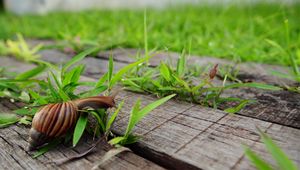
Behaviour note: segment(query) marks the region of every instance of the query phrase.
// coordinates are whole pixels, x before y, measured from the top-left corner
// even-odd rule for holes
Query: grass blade
[[[113,58],[111,55],[109,58],[108,75],[108,81],[110,85],[110,82],[112,78],[113,71],[114,67],[114,63]]]
[[[95,88],[102,86],[105,81],[106,81],[108,77],[108,73],[105,73],[98,81],[95,86]]]
[[[130,151],[131,150],[125,147],[117,147],[119,148],[115,148],[111,149],[107,152],[105,154],[97,164],[92,167],[92,170],[96,170],[100,168],[99,167],[109,160],[113,158],[117,155],[121,153],[126,151]]]
[[[269,151],[279,167],[279,169],[286,170],[297,170],[298,168],[296,166],[288,157],[274,142],[269,136],[264,133],[259,129],[260,135],[268,151]]]
[[[134,123],[136,115],[140,109],[141,101],[142,100],[138,99],[133,107],[131,111],[129,120],[127,128],[124,136],[127,136],[125,137],[129,136],[129,135],[134,127],[136,123]]]
[[[33,77],[39,74],[45,70],[46,66],[45,65],[42,65],[38,66],[30,70],[25,72],[18,75],[17,75],[15,79],[18,80],[25,80]]]
[[[124,102],[124,99],[119,105],[117,109],[111,116],[106,125],[106,132],[108,132],[116,118],[120,110],[123,106]]]
[[[108,143],[112,145],[115,145],[120,143],[124,140],[126,140],[126,137],[120,136],[119,137],[115,137],[109,140]]]
[[[100,48],[96,47],[93,47],[95,48],[91,48],[84,51],[75,56],[70,60],[66,63],[62,69],[62,72],[64,72],[71,66],[85,58],[86,56],[98,50]]]
[[[18,122],[19,118],[14,114],[8,114],[0,113],[0,128],[8,127],[8,126],[17,122]]]
[[[246,106],[249,102],[249,100],[244,100],[237,105],[237,106],[225,109],[224,111],[228,113],[233,114],[238,112]]]
[[[50,91],[51,96],[56,100],[60,99],[60,98],[57,92],[56,91],[56,90],[53,86],[51,82],[51,80],[49,76],[48,79],[48,85],[47,83],[48,87],[48,88]]]
[[[78,66],[77,66],[70,71],[65,74],[64,77],[62,84],[62,86],[66,86],[68,84],[73,83],[77,83],[84,69],[84,65],[80,65]]]
[[[250,149],[249,147],[246,147],[245,150],[246,157],[249,159],[258,170],[273,170],[273,168],[269,165],[270,164],[266,162],[262,159],[256,154],[251,150]]]
[[[186,59],[185,50],[183,50],[181,55],[179,59],[178,58],[177,67],[177,73],[179,77],[183,76],[184,74],[185,69],[186,65]]]
[[[51,149],[52,149],[57,146],[60,142],[61,141],[57,139],[57,140],[52,141],[52,142],[45,146],[41,148],[37,151],[35,153],[33,156],[33,158],[36,158],[42,155],[47,152]]]
[[[131,132],[134,126],[145,116],[150,112],[156,108],[169,100],[175,96],[177,94],[172,94],[156,101],[155,101],[141,109],[141,110],[139,109],[140,103],[140,101],[138,100],[135,106],[134,106],[130,115],[129,121],[125,134],[125,136],[128,136]]]
[[[104,132],[106,130],[105,125],[103,121],[100,117],[97,111],[93,110],[87,111],[90,113],[95,117],[97,121],[101,128],[102,132]]]
[[[161,63],[160,68],[160,72],[162,76],[163,76],[166,81],[170,82],[171,80],[171,75],[170,71],[168,67],[165,63]]]
[[[145,57],[148,57],[148,37],[147,32],[148,34],[147,29],[147,10],[145,7],[144,14],[144,45]],[[147,63],[148,65],[148,60]]]
[[[75,147],[79,141],[84,131],[87,124],[88,118],[88,114],[81,114],[76,124],[73,136],[73,147]]]
[[[125,73],[136,66],[148,60],[150,58],[148,57],[141,59],[136,62],[130,64],[124,67],[117,72],[112,78],[110,82],[109,88],[110,87],[111,87],[116,84],[120,79],[121,81],[121,79],[124,74]]]
[[[223,88],[226,89],[241,87],[249,87],[261,89],[268,90],[274,90],[274,91],[278,90],[282,90],[282,88],[276,86],[260,83],[234,83],[236,84],[227,85]]]

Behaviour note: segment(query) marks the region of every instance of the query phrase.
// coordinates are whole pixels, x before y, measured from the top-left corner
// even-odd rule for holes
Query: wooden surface
[[[221,110],[213,109],[181,101],[172,100],[153,111],[140,122],[134,130],[135,134],[143,136],[138,143],[130,146],[134,153],[127,152],[110,161],[104,168],[113,169],[157,169],[163,167],[173,169],[253,169],[249,161],[245,158],[243,144],[249,146],[269,160],[269,156],[260,140],[256,127],[260,128],[275,140],[298,166],[300,166],[300,154],[299,105],[297,104],[298,94],[283,91],[277,92],[245,89],[231,92],[231,95],[241,96],[249,98],[260,99],[256,104],[245,108],[237,115],[229,115]],[[55,159],[78,153],[81,149],[72,149],[66,146],[62,146],[35,160],[30,157],[28,152],[24,151],[27,140],[28,128],[20,126],[14,126],[4,129],[0,129],[1,151],[1,166],[30,169],[35,167],[58,168],[54,165],[45,165],[45,160]],[[114,131],[121,134],[125,131],[130,110],[137,98],[141,98],[143,106],[157,99],[152,96],[123,91],[118,97],[118,101],[125,99],[125,104],[119,117],[114,125]],[[99,58],[86,58],[83,62],[88,66],[84,78],[94,81],[107,71],[107,52],[99,53]],[[100,150],[95,153],[83,159],[72,162],[59,168],[65,169],[89,167],[103,156],[105,149]],[[123,51],[113,51],[117,69],[134,60],[129,55],[135,56],[136,50]],[[46,50],[41,53],[44,60],[56,63],[68,60],[71,56],[52,50]],[[31,64],[21,64],[13,59],[1,58],[1,66],[9,66],[13,70],[29,69]],[[256,74],[249,72],[253,80],[260,76],[265,78],[260,81],[268,80],[268,83],[281,84],[268,73]],[[220,59],[199,58],[198,63],[203,63],[207,60],[214,63]],[[82,141],[79,147],[87,147],[92,141],[86,143]],[[8,111],[12,109],[7,104],[0,107]],[[159,64],[159,59],[152,59],[152,65]],[[247,70],[248,65],[243,67]]]
[[[79,160],[68,163],[58,166],[52,163],[51,162],[79,154],[91,147],[96,141],[92,141],[92,137],[88,136],[80,140],[80,142],[74,149],[69,145],[61,145],[55,149],[35,159],[31,158],[33,153],[27,151],[28,143],[28,135],[30,127],[26,127],[21,125],[14,125],[7,128],[0,129],[0,165],[1,169],[72,169],[72,170],[76,169],[80,170],[85,169],[90,169],[98,163],[108,150],[109,148],[100,146],[91,154]],[[157,169],[159,170],[164,168],[131,152],[124,152],[114,157],[99,167],[101,169],[126,169],[130,170],[135,169],[150,169],[148,170]],[[10,71],[15,71],[20,72],[34,67],[34,65],[26,63],[23,63],[12,58],[4,57],[1,59],[0,66],[5,67]],[[9,113],[13,110],[19,108],[16,104],[4,99],[0,99],[0,113]]]
[[[287,91],[274,91],[262,90],[251,88],[240,88],[238,89],[231,89],[224,92],[223,96],[228,96],[246,99],[253,99],[258,101],[249,105],[241,111],[238,114],[280,124],[300,129],[300,105],[298,101],[300,100],[300,94]],[[268,65],[249,63],[244,63],[234,66],[240,70],[238,77],[243,81],[248,82],[255,82],[271,84],[280,86],[296,84],[295,83],[287,79],[277,77],[269,73],[273,70],[285,73],[288,72],[287,68],[272,65]],[[118,49],[110,52],[101,52],[97,55],[102,59],[107,59],[111,53],[114,56],[115,60],[124,63],[133,62],[136,55],[139,52],[135,50]],[[200,66],[204,66],[217,64],[222,65],[235,65],[228,61],[220,59],[214,58],[190,56],[188,59],[188,64],[195,64]],[[177,61],[178,54],[172,53],[156,53],[149,63],[154,66],[160,63],[161,60],[166,60]],[[221,106],[222,109],[229,106]]]

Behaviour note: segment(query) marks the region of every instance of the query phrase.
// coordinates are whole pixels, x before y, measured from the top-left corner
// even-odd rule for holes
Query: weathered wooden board
[[[253,147],[255,151],[262,152],[263,147],[257,148],[256,146],[259,141],[259,137],[255,128],[257,126],[272,136],[279,144],[293,159],[300,166],[299,150],[292,147],[298,145],[300,130],[245,117],[241,116],[231,116],[219,110],[215,110],[175,100],[172,100],[152,112],[142,120],[134,130],[135,135],[141,135],[142,139],[136,144],[130,147],[132,150],[142,156],[154,161],[159,164],[172,169],[230,169],[242,166],[245,168],[251,168],[250,163],[244,157],[243,144]],[[156,99],[152,97],[125,91],[121,92],[117,100],[125,100],[125,104],[114,127],[115,132],[122,134],[125,131],[129,117],[130,110],[135,102],[138,98],[142,98],[142,106]],[[277,133],[284,133],[284,136],[277,135]],[[88,78],[83,79],[91,81],[94,79]],[[283,129],[275,128],[279,126]],[[267,154],[264,150],[263,155]]]
[[[300,158],[300,154],[299,132],[297,129],[291,128],[276,124],[272,124],[267,130],[267,133],[271,135],[276,141],[276,143],[288,153],[289,153],[290,157],[298,166],[299,168],[300,161],[299,163]],[[267,152],[265,146],[259,141],[258,140],[253,147],[259,155],[267,161],[275,165],[275,161],[273,160],[271,155]],[[249,166],[248,161],[245,156],[235,165],[236,166],[232,169],[256,169],[252,166]],[[286,141],[292,141],[293,144],[294,142],[294,146],[288,145],[286,145]]]
[[[244,157],[242,143],[244,143],[259,151],[255,146],[259,144],[259,137],[254,127],[257,126],[268,133],[272,134],[272,137],[279,141],[283,148],[299,166],[299,151],[288,149],[298,145],[300,139],[299,130],[282,126],[286,131],[294,133],[288,133],[284,136],[275,135],[281,131],[272,126],[281,126],[272,123],[242,116],[231,116],[219,110],[215,110],[188,103],[172,100],[150,113],[135,129],[135,134],[143,135],[143,138],[136,144],[130,147],[136,152],[144,157],[152,160],[166,167],[180,169],[184,168],[193,169],[228,169],[242,167],[247,168],[251,168],[250,164]],[[156,99],[151,96],[141,95],[128,92],[121,92],[119,100],[125,98],[126,106],[122,109],[121,118],[115,123],[114,130],[121,134],[125,130],[130,108],[138,97],[142,98],[143,105]],[[90,77],[99,78],[101,71],[98,71]],[[284,140],[290,138],[294,140]]]
[[[233,89],[225,91],[223,96],[235,97],[245,99],[252,99],[257,101],[256,103],[250,104],[238,113],[238,114],[255,118],[266,121],[273,122],[292,127],[300,128],[300,105],[298,102],[300,99],[300,94],[282,90],[283,91],[270,91],[251,88]],[[252,81],[271,84],[280,85],[283,83],[291,85],[291,84],[296,83],[286,79],[279,78],[268,73],[272,70],[283,72],[287,72],[287,68],[272,65],[268,65],[249,63],[243,63],[236,66],[240,68],[240,72],[238,77],[245,81]],[[130,49],[117,49],[112,51],[99,53],[99,58],[107,59],[109,55],[113,55],[116,61],[126,63],[133,62],[137,53],[141,53],[136,50]],[[189,59],[189,64],[195,64],[201,66],[206,66],[209,64],[219,64],[223,65],[228,64],[233,64],[228,61],[222,59],[203,57],[199,57],[191,56]],[[172,53],[156,53],[149,63],[154,66],[160,63],[160,61],[169,59],[173,61],[176,61],[180,54]],[[228,107],[227,105],[219,107],[222,109]]]
[[[29,127],[18,125],[13,125],[8,128],[0,129],[0,166],[4,169],[90,169],[99,162],[108,150],[108,147],[98,147],[95,152],[82,159],[58,166],[50,162],[60,159],[70,157],[89,149],[95,141],[91,141],[91,137],[86,137],[81,140],[77,147],[73,148],[70,146],[61,145],[55,149],[36,159],[31,158],[32,153],[27,151]],[[119,155],[114,157],[99,167],[102,169],[126,169],[130,170],[135,169],[163,169],[162,167],[131,152],[124,152]],[[0,65],[10,66],[6,68],[11,71],[16,71],[18,72],[27,70],[35,66],[31,64],[25,64],[12,58],[7,58],[3,57],[1,61],[5,61],[8,63],[1,62]],[[6,100],[0,99],[0,113],[10,112],[18,107],[19,103],[12,103]]]
[[[297,102],[300,98],[300,94],[286,91],[270,91],[246,88],[242,89],[241,88],[229,90],[224,92],[224,96],[236,97],[246,99],[253,99],[257,101],[256,103],[250,104],[239,112],[238,114],[251,117],[292,127],[300,128],[300,104]],[[87,58],[82,62],[87,65],[86,75],[97,78],[98,74],[107,72],[107,60],[110,55],[113,55],[115,60],[115,65],[116,69],[123,67],[125,63],[134,62],[138,54],[142,55],[143,51],[139,51],[134,49],[118,49],[106,52],[100,52],[97,56],[101,59]],[[296,83],[287,79],[279,78],[270,74],[270,70],[274,70],[285,73],[288,72],[287,68],[278,66],[261,64],[247,63],[243,63],[235,66],[240,69],[239,78],[245,81],[252,81],[280,85],[286,84],[290,85]],[[206,66],[209,64],[233,65],[227,60],[209,57],[202,57],[192,56],[188,58],[189,64],[195,64],[201,66]],[[52,62],[64,62],[72,57],[58,51],[52,50],[46,50],[41,52],[43,59]],[[180,55],[176,53],[171,53],[156,52],[150,62],[150,64],[154,66],[159,64],[161,60],[167,60],[176,61]],[[220,110],[229,106],[228,105],[220,106]]]
[[[241,63],[235,64],[231,61],[224,59],[216,58],[211,56],[207,57],[201,56],[202,57],[192,55],[188,57],[188,64],[203,66],[218,64],[223,65],[230,65],[235,67],[239,72],[238,78],[243,81],[250,81],[261,82],[283,86],[286,85],[291,85],[295,84],[295,82],[285,78],[280,78],[271,73],[274,71],[290,74],[290,68],[276,65],[265,64],[261,64],[250,62]],[[107,51],[102,51],[96,56],[103,59],[108,59],[110,55],[113,55],[114,59],[122,63],[130,63],[136,61],[136,57],[140,55],[141,57],[144,53],[144,50],[132,49],[128,49],[119,48]],[[150,60],[150,65],[155,66],[159,64],[162,59],[166,59],[175,63],[178,58],[179,58],[180,54],[179,53],[160,51],[158,51],[151,54],[153,56]],[[60,43],[50,40],[42,40],[28,39],[27,41],[30,45],[34,46],[38,44],[42,44],[46,46],[52,46]],[[59,55],[61,54],[56,53],[52,56]]]
[[[236,97],[244,99],[254,99],[256,102],[249,104],[240,111],[239,110],[239,114],[242,115],[260,119],[265,121],[277,123],[283,125],[292,127],[300,129],[300,105],[298,101],[300,100],[300,94],[287,91],[269,91],[250,88],[243,88],[245,89],[231,90],[225,91],[223,95],[229,96]],[[221,108],[229,107],[225,105]]]
[[[183,102],[178,103],[171,101],[165,105],[153,111],[142,121],[138,125],[135,129],[137,134],[143,137],[137,145],[132,146],[132,149],[141,154],[148,153],[152,153],[145,155],[150,159],[168,167],[181,169],[182,168],[222,169],[231,169],[240,164],[240,160],[244,157],[244,152],[242,144],[244,144],[254,148],[254,150],[261,151],[254,146],[259,140],[259,136],[257,133],[256,126],[271,135],[299,166],[300,165],[299,150],[294,148],[300,140],[300,130],[270,123],[256,119],[236,115],[234,116],[229,115],[219,110],[215,110]],[[125,101],[126,105],[132,106],[134,102],[138,97],[143,98],[143,104],[149,103],[156,99],[127,92],[128,94]],[[123,118],[119,120],[115,124],[115,130],[120,133],[124,132],[128,118],[129,109],[123,108]],[[280,126],[286,131],[285,136],[276,135],[284,131],[273,127]],[[249,162],[245,160],[245,167],[250,167]],[[160,161],[165,159],[169,160],[168,162]],[[177,110],[177,112],[171,112],[171,110]],[[289,138],[293,140],[285,140]],[[181,161],[179,164],[177,160]]]
[[[68,157],[73,156],[88,149],[91,145],[87,138],[82,140],[75,149],[70,146],[61,145],[42,156],[41,156],[36,159],[31,158],[32,153],[26,151],[28,144],[28,134],[29,128],[21,126],[15,126],[15,125],[8,128],[0,129],[0,143],[1,147],[0,152],[1,156],[0,161],[1,166],[5,169],[72,169],[90,169],[98,163],[108,150],[107,148],[103,147],[98,147],[94,152],[82,159],[68,163],[58,166],[54,164],[49,162]],[[163,168],[131,152],[124,152],[108,161],[99,167],[102,169],[129,169],[127,170],[136,169],[163,169]]]
[[[197,119],[193,119],[189,121],[184,125],[177,122],[178,126],[184,126],[182,127],[174,127],[174,121],[170,125],[166,122],[170,119],[177,117],[174,113],[179,110],[180,111],[179,107],[187,106],[200,107],[198,106],[194,106],[191,104],[187,105],[187,104],[178,103],[173,105],[176,106],[172,109],[171,114],[164,114],[166,111],[161,110],[159,114],[157,113],[152,116],[151,117],[152,113],[142,121],[140,126],[136,129],[136,134],[145,136],[143,140],[152,141],[149,143],[139,144],[143,146],[137,148],[150,148],[146,153],[150,153],[150,160],[156,151],[168,151],[167,154],[162,154],[163,156],[155,160],[155,161],[164,159],[166,155],[170,156],[173,151],[167,149],[175,149],[184,143],[184,141],[190,138],[197,139],[202,139],[195,136],[197,132],[193,132],[193,129],[184,129],[185,126],[191,126],[192,124],[196,124],[195,127],[199,124],[206,124],[202,122],[197,123]],[[268,120],[270,122],[274,122],[299,128],[299,105],[294,104],[292,108],[284,107],[281,105],[275,104],[273,100],[263,99],[263,98],[253,105],[251,105],[241,111],[240,114],[257,118],[264,120]],[[279,93],[279,95],[289,93],[285,91],[275,92],[268,92],[260,90],[252,90],[246,89],[242,92],[236,91],[233,92],[239,92],[240,97],[250,97],[256,99],[261,99],[257,97],[265,95],[267,96],[273,93]],[[240,145],[235,152],[235,159],[231,158],[231,162],[235,164],[231,164],[226,167],[223,161],[219,166],[223,166],[223,168],[233,168],[242,157],[243,149]],[[126,126],[128,115],[126,116],[117,123],[119,128],[124,130]],[[184,163],[180,163],[175,167],[184,167],[192,165],[190,164],[185,164],[189,160],[185,160],[181,157],[175,160],[180,161],[184,160]],[[286,98],[279,97],[280,100],[277,100],[277,103],[291,103],[290,98],[286,97]],[[161,164],[168,167],[174,167],[174,161],[169,161],[169,165],[164,162],[158,162]],[[152,131],[156,127],[160,127],[162,128],[166,126],[167,128],[157,132],[157,136],[152,134],[157,131]],[[245,120],[244,124],[253,124],[253,122],[246,122],[249,120],[258,121],[250,118],[241,117]],[[229,141],[238,144],[248,141],[238,140]],[[197,163],[201,159],[205,160],[204,156],[203,158],[195,157]],[[190,131],[190,136],[183,135],[181,139],[177,134],[184,134],[188,135]],[[139,95],[135,94],[132,96],[128,97],[129,100]],[[252,111],[256,107],[262,109],[259,113],[257,110]],[[300,96],[297,94],[289,94],[296,98]],[[181,117],[185,122],[187,118],[188,119],[186,115]],[[207,119],[212,123],[210,125],[217,122],[213,119],[214,120]],[[232,131],[236,130],[236,127],[231,127],[233,128],[228,131]],[[201,119],[206,118],[203,113],[200,118]],[[172,155],[169,159],[172,160],[176,156]],[[140,95],[145,100],[147,97],[144,95]],[[167,135],[172,135],[172,134],[176,137],[172,138]],[[199,163],[194,167],[201,167]],[[211,127],[208,125],[210,130],[217,125]],[[249,134],[255,133],[255,129],[251,129],[254,130]],[[225,148],[224,155],[226,155],[225,152],[229,152]],[[213,160],[211,164],[217,165]],[[152,135],[148,140],[147,135]],[[218,157],[219,153],[217,153],[214,158]],[[168,111],[171,107],[165,107]],[[215,114],[216,110],[210,111]],[[208,113],[209,116],[212,116],[213,114]],[[271,124],[266,122],[260,121],[263,123]],[[193,151],[193,147],[190,147],[191,151]],[[200,108],[200,111],[205,112],[209,112],[209,111],[202,111]],[[87,58],[86,61],[88,63],[89,58]],[[249,145],[252,145],[251,139]],[[205,154],[210,151],[205,151],[204,155]],[[166,138],[160,139],[161,136]],[[106,62],[102,60],[98,62]],[[185,151],[178,152],[177,150],[178,154]],[[202,162],[203,164],[209,160]],[[206,169],[210,167],[202,167]],[[274,109],[277,112],[273,113]],[[225,112],[220,115],[225,115]],[[153,149],[149,146],[155,147]],[[164,115],[164,117],[160,116],[159,115]],[[174,131],[174,135],[172,132],[169,131]],[[101,70],[99,73],[103,73]],[[90,77],[94,77],[92,74]],[[177,128],[180,131],[176,131]],[[299,158],[295,158],[296,161]],[[216,170],[219,167],[215,167]],[[255,113],[255,115],[250,115]],[[225,134],[224,138],[227,136]],[[296,99],[294,103],[296,103]],[[280,117],[281,119],[277,118]]]
[[[285,84],[290,85],[296,83],[288,79],[280,78],[272,74],[272,71],[275,71],[285,73],[289,73],[289,69],[286,67],[278,66],[276,65],[260,64],[248,62],[244,63],[234,64],[233,62],[223,59],[218,58],[210,57],[189,56],[187,64],[192,65],[196,65],[201,67],[209,65],[214,65],[214,64],[234,66],[239,72],[238,78],[244,81],[251,81],[262,82],[270,84],[283,85]],[[118,48],[120,49],[116,49],[109,51],[99,52],[98,57],[104,59],[108,59],[111,54],[117,62],[130,63],[135,61],[138,55],[143,55],[143,50],[129,49],[124,49]],[[172,63],[176,63],[177,59],[179,58],[180,54],[172,52],[163,52],[159,51],[151,54],[152,57],[149,62],[150,66],[155,66],[159,64],[163,60],[172,61]]]

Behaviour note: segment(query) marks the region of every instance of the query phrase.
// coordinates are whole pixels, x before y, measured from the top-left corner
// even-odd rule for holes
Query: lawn
[[[238,6],[234,5],[222,6],[196,6],[172,7],[162,10],[147,9],[147,18],[148,44],[150,49],[154,48],[179,52],[184,48],[190,48],[191,54],[202,56],[212,56],[240,61],[250,61],[285,65],[289,65],[289,55],[300,58],[300,26],[299,22],[300,14],[300,4],[295,4],[290,6],[277,4],[257,4]],[[17,32],[21,33],[27,38],[57,39],[55,40],[69,39],[77,36],[85,40],[89,40],[99,42],[104,48],[119,47],[144,48],[144,10],[93,10],[76,13],[53,13],[43,16],[18,16],[7,13],[0,13],[0,39],[9,39],[14,37]]]

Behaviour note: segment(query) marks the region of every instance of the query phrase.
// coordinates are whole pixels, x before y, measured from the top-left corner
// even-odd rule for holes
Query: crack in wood
[[[156,159],[158,164],[169,168],[175,166],[181,168],[200,169],[215,168],[228,169],[231,167],[236,167],[244,160],[242,151],[239,147],[240,141],[255,147],[255,141],[260,139],[253,128],[254,124],[263,125],[263,130],[271,125],[277,125],[263,121],[260,121],[258,117],[252,118],[244,115],[240,116],[230,117],[225,113],[219,110],[215,110],[196,106],[191,106],[184,111],[178,113],[177,109],[168,103],[163,109],[168,110],[164,112],[155,112],[147,118],[137,127],[143,127],[145,124],[157,121],[157,118],[163,119],[163,123],[161,123],[153,129],[146,126],[144,139],[141,139],[139,143],[130,146],[133,151],[146,158]],[[188,116],[206,123],[194,129],[186,126],[189,122],[180,120],[180,116]],[[280,135],[277,140],[282,140],[283,144],[288,144],[286,146],[295,145],[295,141],[284,141]],[[141,96],[149,102],[153,101],[155,98],[143,95],[136,95],[128,97]],[[164,143],[160,142],[170,142],[171,148],[164,148]],[[176,104],[176,106],[180,107],[187,104],[186,102]],[[227,155],[223,155],[225,151],[233,151]],[[90,70],[91,72],[84,74],[89,76],[95,70]],[[292,134],[286,136],[289,136],[299,139]],[[295,135],[299,133],[295,128]],[[300,158],[294,156],[293,158],[297,160]],[[128,96],[128,93],[120,95]],[[155,136],[159,134],[167,136]],[[128,114],[128,111],[127,111],[122,114]],[[119,128],[124,128],[122,124]],[[273,129],[273,134],[277,129]],[[180,145],[184,142],[184,147]],[[249,163],[245,165],[249,168]],[[177,139],[173,138],[175,137],[180,137]],[[205,151],[200,147],[204,147]],[[231,161],[224,162],[229,159]],[[162,116],[161,114],[167,114]],[[232,145],[227,144],[232,143]]]
[[[198,136],[205,132],[214,125],[216,124],[214,123],[217,123],[223,118],[227,115],[225,114],[215,122],[210,125],[202,131],[201,131],[194,137],[178,149],[174,152],[177,153],[185,147]]]
[[[234,165],[234,166],[231,167],[231,169],[235,169],[238,164],[240,164],[240,162],[244,159],[245,155],[246,154],[243,154]],[[260,137],[256,140],[254,142],[250,147],[249,145],[249,148],[253,148],[254,147],[256,143],[260,141],[261,137],[259,136]],[[269,128],[272,128],[270,127],[274,124],[270,124],[265,130],[262,130],[265,134]]]

